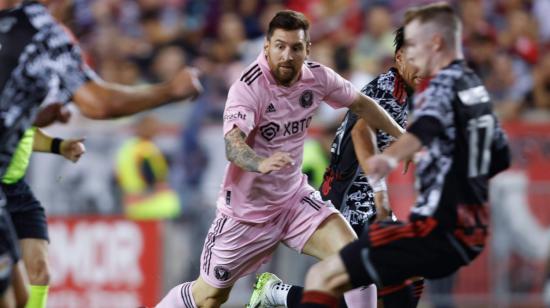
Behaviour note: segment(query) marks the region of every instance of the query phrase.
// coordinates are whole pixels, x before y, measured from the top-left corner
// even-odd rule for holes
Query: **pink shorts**
[[[226,288],[232,286],[239,278],[256,271],[264,263],[269,261],[279,242],[301,253],[307,241],[325,219],[332,214],[340,214],[331,203],[322,200],[319,193],[309,186],[308,188],[297,193],[288,206],[281,214],[271,221],[259,224],[248,223],[235,220],[223,214],[218,211],[215,219],[211,226],[204,245],[201,256],[201,277],[210,285],[217,288]]]

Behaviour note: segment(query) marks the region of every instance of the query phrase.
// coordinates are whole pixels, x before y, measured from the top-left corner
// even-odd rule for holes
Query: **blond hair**
[[[430,23],[435,25],[436,30],[442,34],[445,41],[452,46],[459,42],[462,30],[462,24],[455,11],[447,2],[437,2],[429,5],[414,7],[407,10],[404,17],[404,24],[406,25],[416,20],[417,20],[422,24]]]

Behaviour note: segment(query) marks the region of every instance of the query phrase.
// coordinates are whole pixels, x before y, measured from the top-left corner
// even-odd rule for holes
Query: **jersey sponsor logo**
[[[269,113],[276,112],[276,110],[273,104],[271,103],[270,103],[266,110],[266,113]]]
[[[283,124],[284,129],[283,136],[289,136],[304,132],[310,125],[312,120],[312,116],[295,121],[291,121]],[[281,126],[274,122],[269,122],[269,123],[260,127],[260,132],[262,136],[268,141],[273,140],[277,135],[281,128]]]
[[[488,92],[487,91],[484,86],[479,86],[464,90],[458,92],[458,95],[461,101],[466,105],[473,105],[483,103],[487,103],[490,101],[490,97]]]
[[[229,121],[239,119],[246,120],[246,114],[242,113],[239,110],[239,112],[227,114],[224,115],[223,120],[225,121]]]
[[[313,103],[313,92],[310,90],[306,90],[301,94],[300,101],[300,105],[304,108],[309,108]]]
[[[230,273],[228,269],[222,266],[218,266],[220,265],[214,267],[214,272],[215,278],[221,281],[225,281],[229,279],[230,277]]]
[[[292,135],[303,132],[304,131],[308,128],[311,122],[312,118],[312,116],[307,117],[309,118],[304,118],[300,120],[288,122],[284,124],[284,131],[283,136],[287,136]]]
[[[269,123],[260,127],[260,132],[263,138],[264,137],[267,141],[271,141],[277,134],[280,129],[280,125],[276,123],[272,122]]]

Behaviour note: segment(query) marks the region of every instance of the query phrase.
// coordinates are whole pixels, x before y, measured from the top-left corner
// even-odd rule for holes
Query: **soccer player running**
[[[417,168],[417,179],[419,194],[408,223],[380,222],[370,225],[358,240],[348,245],[338,253],[313,266],[308,273],[301,307],[336,307],[340,295],[346,290],[374,283],[378,286],[400,285],[412,277],[440,278],[447,276],[468,264],[482,252],[488,232],[489,215],[486,206],[488,198],[488,182],[491,177],[508,167],[510,163],[510,154],[506,138],[493,112],[489,95],[478,77],[464,62],[461,41],[461,22],[451,7],[444,2],[408,10],[405,16],[405,55],[419,71],[419,76],[431,76],[419,88],[414,99],[414,118],[407,132],[381,154],[372,157],[367,161],[368,173],[378,179],[388,174],[401,161],[423,149]],[[399,307],[410,307],[412,301],[404,299]]]
[[[129,87],[104,82],[84,63],[80,50],[70,34],[52,17],[44,5],[48,1],[4,1],[4,10],[0,10],[0,62],[4,66],[0,73],[0,176],[4,175],[19,142],[25,131],[33,122],[39,106],[54,102],[66,103],[73,101],[85,116],[96,119],[106,119],[132,114],[171,102],[194,97],[201,91],[201,86],[194,70],[184,68],[169,82],[156,85]],[[31,285],[44,286],[49,284],[49,268],[47,262],[47,241],[41,237],[27,241],[21,248],[24,261],[31,260],[27,265]],[[1,211],[0,238],[0,263],[7,266],[0,273],[0,294],[4,292],[11,278],[10,264],[16,264],[19,258],[14,231],[6,211]],[[36,228],[42,228],[42,222],[46,221],[44,213],[37,219],[38,211],[31,211],[28,224],[36,223]],[[31,302],[45,303],[43,298],[48,293],[46,288],[35,294],[31,288]],[[9,291],[3,299],[7,302],[15,302],[13,294]],[[6,197],[0,188],[0,205],[5,205]],[[35,307],[43,307],[42,303]]]
[[[202,251],[200,275],[196,281],[183,283],[171,289],[157,307],[218,307],[227,300],[231,289],[237,279],[252,272],[269,259],[279,242],[303,253],[322,259],[336,252],[356,237],[349,225],[331,204],[322,200],[319,193],[307,184],[307,177],[301,173],[304,140],[313,115],[322,100],[334,107],[348,107],[377,129],[385,131],[396,137],[401,135],[403,130],[376,102],[354,89],[352,85],[333,71],[320,64],[306,60],[311,48],[308,31],[309,23],[302,13],[291,11],[281,11],[276,14],[270,22],[263,51],[230,88],[223,117],[224,123],[223,128],[226,147],[226,155],[229,161],[217,203],[218,212],[209,232]]]
[[[364,171],[368,170],[367,159],[378,152],[386,149],[394,140],[391,136],[384,132],[379,130],[374,134],[365,120],[360,118],[354,112],[348,112],[337,132],[331,148],[331,160],[324,177],[320,191],[323,199],[331,201],[353,228],[357,235],[361,235],[368,224],[389,218],[391,213],[388,203],[387,190],[385,180],[381,179],[377,181],[366,175]],[[404,35],[402,26],[395,31],[394,43],[395,49],[395,66],[373,80],[362,89],[362,93],[376,100],[396,121],[401,127],[405,127],[414,87],[419,84],[421,80],[417,74],[417,70],[405,59],[403,49]],[[258,278],[248,306],[253,307],[274,307],[278,306],[297,307],[300,303],[302,287],[286,285],[276,276],[270,273],[263,273]],[[364,306],[376,306],[376,289],[372,284],[369,289],[370,301],[365,303],[366,296],[352,296],[348,300]],[[385,303],[390,302],[395,295],[387,288],[379,293],[383,298]],[[415,288],[422,288],[417,282]]]
[[[8,212],[17,236],[22,254],[24,265],[33,282],[41,279],[45,280],[45,277],[35,277],[48,274],[47,247],[49,240],[45,213],[43,208],[24,179],[32,152],[41,152],[58,154],[73,162],[77,162],[86,150],[81,139],[69,139],[53,138],[38,127],[33,127],[26,130],[18,145],[4,176],[0,178],[0,187],[6,195],[7,203],[5,208]],[[46,307],[48,286],[35,284],[30,286],[30,293],[34,295],[30,297],[26,307]],[[47,125],[56,120],[67,122],[71,113],[63,112],[62,119],[56,116],[61,113],[56,112],[48,123],[42,123],[39,125]],[[20,299],[29,295],[22,295],[21,285],[12,283]],[[45,121],[41,115],[44,111],[37,117]],[[22,290],[26,290],[28,286],[24,285]],[[45,109],[45,114],[52,113]],[[61,107],[59,104],[49,106]]]

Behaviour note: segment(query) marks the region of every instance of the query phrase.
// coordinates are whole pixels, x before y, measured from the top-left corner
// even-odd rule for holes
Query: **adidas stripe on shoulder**
[[[258,64],[256,64],[254,65],[244,73],[240,79],[240,81],[244,82],[248,85],[251,85],[262,73],[262,72]]]
[[[311,61],[307,61],[305,62],[308,67],[311,68],[316,68],[322,66],[319,63]]]

